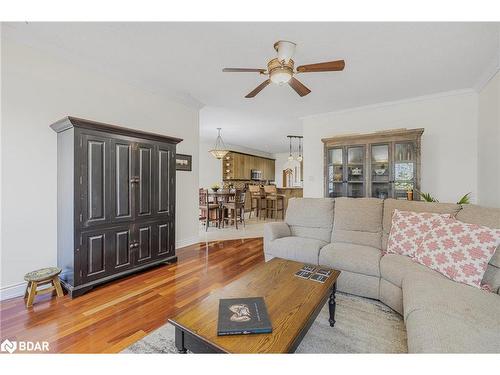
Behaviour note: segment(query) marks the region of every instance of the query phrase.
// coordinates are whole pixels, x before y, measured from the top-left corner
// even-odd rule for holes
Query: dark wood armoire
[[[83,294],[97,285],[161,263],[176,261],[175,250],[175,165],[176,145],[181,139],[126,128],[72,117],[67,117],[51,125],[57,136],[58,248],[58,266],[62,268],[61,279],[64,287],[72,297]]]

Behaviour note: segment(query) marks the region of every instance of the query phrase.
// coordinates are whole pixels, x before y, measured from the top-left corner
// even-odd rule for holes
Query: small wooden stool
[[[49,267],[30,272],[24,276],[24,280],[28,282],[24,298],[27,298],[26,307],[32,307],[35,296],[55,291],[58,297],[60,297],[64,295],[59,279],[58,275],[61,273],[61,269],[54,267]],[[46,284],[53,284],[49,287],[37,291],[37,287]]]

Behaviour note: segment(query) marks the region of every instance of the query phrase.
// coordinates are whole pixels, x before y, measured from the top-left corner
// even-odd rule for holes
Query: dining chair
[[[266,217],[272,217],[277,220],[277,214],[279,210],[281,213],[281,218],[284,219],[284,195],[278,194],[277,189],[275,185],[264,185],[264,189],[266,204]]]
[[[236,190],[234,194],[235,195],[231,195],[231,199],[227,201],[227,202],[223,204],[224,209],[227,209],[229,215],[228,219],[229,223],[232,219],[234,221],[236,229],[238,229],[238,221],[245,226],[244,212],[245,204],[245,199],[246,193],[242,190]]]
[[[205,228],[207,232],[209,227],[210,221],[215,221],[217,226],[219,226],[219,204],[211,202],[208,193],[208,189],[199,188],[199,207],[200,213],[199,220],[204,222]],[[212,214],[215,211],[215,219]]]

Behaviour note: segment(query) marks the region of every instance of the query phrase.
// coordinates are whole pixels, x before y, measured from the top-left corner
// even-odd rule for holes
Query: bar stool
[[[265,185],[264,188],[266,204],[266,217],[270,217],[269,213],[271,213],[271,217],[273,217],[276,221],[278,211],[281,211],[281,218],[284,219],[284,195],[278,194],[277,189],[275,185]]]
[[[61,269],[56,267],[49,267],[30,272],[24,276],[24,280],[28,282],[25,294],[25,298],[27,298],[26,307],[32,307],[35,296],[55,291],[58,297],[62,297],[64,294],[61,287],[58,275],[61,273]],[[51,284],[52,286],[37,291],[37,287],[46,284]]]
[[[250,203],[251,201],[250,207],[249,220],[251,217],[251,215],[254,210],[256,210],[256,217],[258,218],[262,217],[261,213],[263,212],[261,211],[266,209],[263,204],[265,201],[265,197],[262,193],[261,188],[259,185],[249,185],[248,188],[250,195]]]

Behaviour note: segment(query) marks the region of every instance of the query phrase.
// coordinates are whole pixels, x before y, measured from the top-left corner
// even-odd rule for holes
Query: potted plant
[[[219,184],[215,183],[217,184],[213,184],[211,187],[211,188],[213,192],[217,192],[220,188]]]
[[[407,200],[411,200],[409,201],[413,200],[413,188],[409,187],[406,192],[407,194]]]

